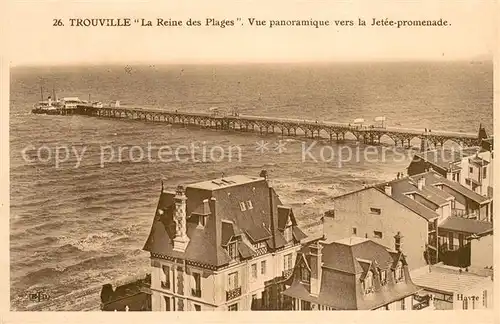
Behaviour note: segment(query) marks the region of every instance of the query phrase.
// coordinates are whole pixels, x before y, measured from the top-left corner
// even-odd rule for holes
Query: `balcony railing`
[[[226,301],[228,301],[238,297],[241,296],[241,287],[237,287],[237,288],[227,291],[226,292]]]
[[[197,297],[201,298],[201,289],[191,289],[191,293],[193,297]]]
[[[478,216],[477,211],[469,211],[461,209],[452,209],[452,211],[451,215],[457,217],[468,218],[477,219]]]
[[[293,271],[293,267],[292,269],[288,269],[283,271],[282,274],[283,278],[288,278],[292,275]]]

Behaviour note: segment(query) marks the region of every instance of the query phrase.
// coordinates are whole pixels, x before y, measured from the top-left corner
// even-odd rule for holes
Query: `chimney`
[[[392,186],[388,184],[386,184],[384,188],[385,192],[388,196],[392,196]]]
[[[209,213],[213,216],[215,216],[216,215],[217,201],[215,197],[211,197],[210,201],[209,202]]]
[[[320,292],[321,287],[322,267],[321,269],[322,263],[322,246],[319,241],[318,241],[310,246],[310,265],[311,269],[310,284],[310,294],[314,296],[318,296]]]
[[[175,207],[174,215],[173,219],[176,225],[176,229],[174,241],[174,246],[173,251],[184,252],[189,242],[189,238],[186,232],[186,202],[187,198],[185,195],[184,187],[178,185],[174,199]]]
[[[400,233],[399,230],[395,236],[394,235],[395,243],[395,249],[397,252],[401,252],[402,241],[401,243],[401,241],[403,237]]]
[[[263,170],[261,171],[259,176],[265,178],[267,181],[268,179],[268,175],[267,170]]]
[[[422,190],[425,185],[425,177],[422,176],[422,177],[418,179],[417,184],[418,189],[421,190]]]
[[[210,200],[207,199],[203,200],[203,214],[206,215],[210,214],[210,208],[209,201]]]

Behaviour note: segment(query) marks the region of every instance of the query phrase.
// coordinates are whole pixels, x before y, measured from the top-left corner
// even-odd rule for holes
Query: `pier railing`
[[[379,144],[384,136],[393,140],[396,145],[401,144],[411,146],[411,140],[418,139],[423,143],[431,144],[435,146],[442,145],[448,141],[452,141],[463,147],[478,146],[481,140],[477,134],[421,129],[414,129],[395,127],[380,127],[376,126],[312,120],[261,116],[254,116],[239,114],[231,114],[223,115],[211,113],[195,112],[182,112],[175,110],[167,110],[156,108],[148,108],[121,106],[117,107],[96,107],[88,105],[80,105],[75,109],[60,114],[75,114],[99,117],[128,119],[167,123],[187,126],[192,125],[207,128],[211,128],[223,130],[252,131],[257,131],[261,134],[276,133],[286,136],[296,136],[301,134],[310,138],[327,138],[338,141],[344,141],[346,134],[350,134],[356,141],[368,144]]]

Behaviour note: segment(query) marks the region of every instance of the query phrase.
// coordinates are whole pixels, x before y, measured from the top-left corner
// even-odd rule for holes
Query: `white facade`
[[[265,286],[265,282],[282,276],[290,255],[292,259],[292,268],[301,244],[290,245],[275,253],[269,253],[241,262],[236,261],[225,268],[218,270],[209,270],[195,266],[152,257],[151,262],[152,266],[151,273],[152,311],[179,311],[179,299],[183,301],[183,311],[210,310],[250,310],[253,298],[261,299]],[[241,294],[227,301],[227,292],[232,291],[241,287]],[[167,280],[163,270],[164,266],[168,267],[169,278]],[[196,282],[197,273],[200,277],[199,283]],[[181,281],[183,288],[179,288]],[[170,283],[162,286],[162,283]],[[256,268],[256,273],[252,271]],[[195,294],[199,291],[199,295]]]

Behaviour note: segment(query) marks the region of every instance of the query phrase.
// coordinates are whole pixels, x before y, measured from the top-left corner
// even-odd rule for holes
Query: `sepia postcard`
[[[495,203],[494,110],[498,111],[497,16],[500,8],[495,1],[411,1],[354,0],[321,2],[275,1],[270,2],[190,1],[10,1],[4,5],[4,49],[2,57],[2,180],[1,213],[3,217],[3,299],[2,323],[127,321],[158,322],[353,322],[419,322],[493,323],[496,302],[494,246]]]

